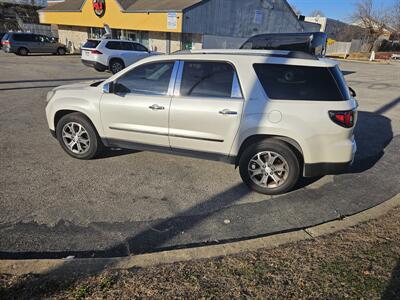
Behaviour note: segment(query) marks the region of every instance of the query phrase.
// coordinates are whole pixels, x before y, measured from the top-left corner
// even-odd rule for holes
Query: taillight
[[[10,45],[11,44],[10,41],[2,41],[2,45]]]
[[[102,55],[103,53],[97,50],[93,50],[92,49],[91,54],[98,55]]]
[[[329,115],[332,121],[337,124],[341,126],[346,128],[350,128],[354,126],[354,118],[355,114],[353,110],[349,111],[329,111]]]

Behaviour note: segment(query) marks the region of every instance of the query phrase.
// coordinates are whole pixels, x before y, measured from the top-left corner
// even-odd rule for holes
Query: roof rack
[[[172,53],[175,54],[224,54],[247,55],[255,55],[275,57],[302,59],[318,60],[317,57],[309,53],[300,51],[278,50],[264,50],[242,49],[203,49],[199,50],[183,50]]]

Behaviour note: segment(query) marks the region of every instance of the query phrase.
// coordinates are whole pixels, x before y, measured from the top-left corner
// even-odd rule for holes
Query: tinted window
[[[172,71],[175,62],[158,62],[156,63],[151,63],[140,66],[132,70],[118,79],[115,88],[115,92],[128,93],[139,93],[150,94],[163,95],[167,94]]]
[[[36,40],[39,40],[41,42],[50,43],[51,41],[49,37],[40,35],[35,37],[38,39]]]
[[[121,42],[121,49],[123,50],[130,51],[134,51],[134,48],[133,43],[127,42]]]
[[[181,96],[188,96],[211,97],[226,97],[230,98],[232,93],[232,85],[234,73],[234,69],[230,64],[221,62],[195,62],[185,61],[184,66],[181,87]]]
[[[345,100],[345,97],[341,93],[335,80],[329,68],[298,66],[272,64],[255,64],[254,68],[261,83],[267,95],[273,99],[300,100],[331,101],[336,101]]]
[[[335,79],[342,94],[344,98],[344,99],[348,100],[351,98],[348,86],[342,73],[338,66],[335,67],[330,69],[332,74]]]
[[[133,44],[135,51],[148,52],[148,49],[140,44],[135,43]]]
[[[106,44],[106,48],[114,50],[121,50],[121,43],[116,41],[111,41]]]
[[[83,46],[81,47],[86,48],[93,48],[93,49],[97,47],[100,42],[99,40],[87,40]]]
[[[14,34],[13,37],[14,40],[16,41],[31,42],[36,41],[36,36],[31,34]]]
[[[7,40],[9,35],[10,34],[5,34],[2,38],[2,40]]]

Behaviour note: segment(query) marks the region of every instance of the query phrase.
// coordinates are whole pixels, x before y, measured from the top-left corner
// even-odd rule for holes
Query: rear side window
[[[81,47],[86,48],[90,48],[94,49],[95,48],[99,45],[100,41],[96,40],[87,40],[83,46]]]
[[[184,66],[180,92],[182,96],[209,97],[219,97],[230,98],[232,94],[232,85],[235,72],[233,68],[230,64],[222,62],[197,62],[185,61]]]
[[[9,34],[5,34],[2,38],[2,40],[8,40],[8,38]]]
[[[115,88],[115,92],[126,93],[138,93],[142,94],[165,95],[168,93],[168,89],[174,64],[174,62],[157,62],[155,63],[151,63],[139,66],[130,71],[117,80]]]
[[[14,40],[17,41],[28,42],[32,42],[36,41],[36,36],[31,34],[14,34],[13,37]]]
[[[146,52],[148,52],[148,49],[140,44],[134,43],[133,46],[135,51]]]
[[[105,47],[112,50],[119,50],[123,49],[121,47],[121,43],[116,41],[111,41],[107,43]]]
[[[284,65],[276,64],[255,64],[254,69],[268,97],[272,99],[299,100],[324,101],[334,101],[347,100],[346,95],[342,95],[341,89],[336,81],[334,76],[335,68],[328,68],[301,66]]]

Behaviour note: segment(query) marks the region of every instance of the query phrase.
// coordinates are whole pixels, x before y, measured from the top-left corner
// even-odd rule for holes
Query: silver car
[[[13,53],[24,56],[30,53],[51,53],[55,54],[64,55],[68,52],[66,46],[58,42],[53,38],[43,35],[36,34],[30,33],[16,33],[12,32],[10,33],[6,33],[1,41],[2,49],[7,53]]]

